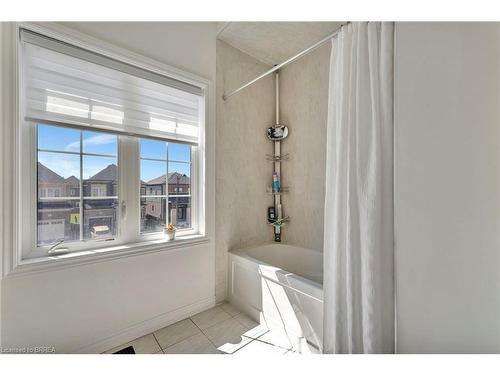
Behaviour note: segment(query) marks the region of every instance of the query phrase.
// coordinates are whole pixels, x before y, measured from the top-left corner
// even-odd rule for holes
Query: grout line
[[[191,322],[198,328],[200,332],[197,332],[191,335],[186,337],[181,340],[169,345],[161,349],[163,350],[167,349],[184,341],[197,335],[201,332],[201,329],[189,318],[186,318],[192,321]],[[157,339],[158,345],[159,343]],[[168,327],[172,325],[167,326]],[[176,324],[175,322],[174,324]],[[164,328],[166,328],[165,326]],[[156,337],[155,338],[156,340]],[[161,345],[160,346],[161,348]]]
[[[230,354],[234,354],[236,353],[242,349],[246,347],[250,344],[256,340],[246,336],[243,337],[250,339],[250,341],[236,350],[232,353]]]
[[[261,334],[263,335],[259,335],[255,340],[260,342],[263,343],[279,348],[283,349],[289,351],[287,350],[292,350],[293,346],[291,345],[290,345],[292,348],[283,347],[283,346],[275,344],[260,340],[259,338],[265,334]]]
[[[246,335],[246,331],[242,336],[247,337],[245,338],[250,338],[254,340],[259,340],[257,341],[265,342],[257,339],[261,337],[264,335],[269,332],[271,331],[267,330],[267,331],[259,334],[255,337],[253,337]],[[246,328],[249,332],[251,329],[252,328],[245,327],[245,330]]]
[[[216,305],[216,306],[211,309],[218,307],[223,312],[229,316],[229,317],[217,322],[216,323],[206,327],[204,329],[207,329],[212,327],[218,324],[233,318],[230,314],[225,311],[219,306]],[[203,330],[202,328],[198,326],[192,318],[193,316],[188,318],[201,330]],[[200,314],[206,311],[211,310],[209,309],[198,313]],[[198,315],[197,313],[196,315]]]
[[[245,338],[250,340],[249,342],[236,350],[232,353],[223,353],[226,354],[233,354],[235,353],[255,340],[256,339],[243,335],[239,335]],[[212,344],[217,350],[219,350],[216,344],[208,337],[204,331],[200,329],[201,331],[205,336]],[[248,328],[239,322],[233,317],[229,318],[233,320],[242,326],[246,329]],[[226,321],[230,319],[227,319],[223,321]],[[220,322],[216,324],[223,323],[221,322]],[[209,328],[214,326],[209,326],[211,327],[206,327]],[[196,325],[196,323],[192,322]]]
[[[222,302],[221,304],[214,306],[221,309],[224,313],[228,315],[228,318],[227,318],[207,327],[203,329],[192,319],[193,316],[187,318],[192,322],[205,337],[216,350],[219,350],[217,346],[207,335],[204,331],[205,330],[215,326],[216,325],[225,322],[229,320],[233,320],[240,325],[246,329],[251,329],[237,320],[235,317],[243,313],[239,312],[233,316],[228,312],[224,310],[221,306]],[[162,352],[165,353],[164,350],[170,347],[186,340],[200,333],[198,332],[164,348],[160,344],[155,334],[158,330],[152,333],[154,337]],[[236,350],[232,353],[223,353],[226,354],[233,354],[245,347],[255,340],[257,339],[248,336],[242,335],[241,336],[250,340],[246,344]],[[197,315],[211,309],[208,309],[194,315]],[[163,327],[160,329],[167,328]],[[166,326],[168,327],[172,325]],[[259,335],[259,337],[263,335]]]
[[[207,339],[214,347],[217,350],[219,350],[215,343],[211,340],[199,326],[190,318],[189,318]],[[226,354],[228,353],[223,353]]]
[[[156,331],[152,333],[153,336],[155,340],[158,345],[158,346],[160,349],[160,351],[163,351],[163,349],[158,340],[156,337],[155,332],[158,332]]]
[[[242,312],[237,309],[231,304],[227,301],[224,301],[219,304],[220,305],[215,305],[218,306],[225,312],[229,315],[234,318],[235,317],[238,315],[242,314]],[[233,311],[237,311],[235,315],[233,316],[230,312],[225,310],[223,306],[225,304],[227,304],[233,307]]]
[[[192,318],[191,316],[190,318],[187,319],[190,319],[193,324],[201,331],[203,332],[203,331],[196,323]]]
[[[208,338],[205,334],[191,318],[186,318],[188,319],[192,322],[199,331],[199,332],[193,334],[181,340],[162,349],[163,353],[166,354],[165,351],[167,349],[182,342],[191,338],[195,336],[201,334],[199,333],[203,334],[203,336],[207,338],[207,339],[213,347],[217,350],[218,350],[214,343]],[[195,353],[191,353],[189,354],[193,354]]]

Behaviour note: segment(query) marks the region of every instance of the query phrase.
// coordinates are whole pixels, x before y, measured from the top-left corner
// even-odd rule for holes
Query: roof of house
[[[117,167],[115,164],[111,164],[99,172],[89,178],[88,180],[109,181],[113,181],[117,180]]]
[[[181,174],[177,172],[170,172],[168,175],[168,183],[171,184],[186,184],[186,185],[190,184],[190,177],[184,174]],[[165,183],[165,174],[162,175],[151,180],[146,183],[146,184],[151,185],[160,185]]]
[[[177,184],[175,183],[182,184],[190,184],[190,179],[187,175],[178,173],[179,172],[172,172],[168,174],[168,180],[169,184]]]
[[[67,181],[64,178],[39,162],[37,163],[38,169],[38,182],[41,183],[62,184],[63,184]]]
[[[79,185],[79,179],[72,175],[73,176],[68,177],[65,181],[67,181],[65,182],[71,185]]]
[[[39,183],[66,184],[75,185],[79,185],[79,179],[73,175],[67,178],[66,179],[45,166],[42,163],[38,162],[38,179]],[[117,178],[117,166],[114,164],[110,164],[104,169],[89,178],[88,180],[101,181],[115,181]],[[168,174],[168,184],[177,184],[190,185],[190,179],[187,175],[176,172],[172,172]],[[165,174],[146,182],[141,181],[141,184],[154,185],[160,185],[165,183]]]
[[[160,185],[165,183],[165,174],[162,175],[146,182],[144,183],[147,185]]]

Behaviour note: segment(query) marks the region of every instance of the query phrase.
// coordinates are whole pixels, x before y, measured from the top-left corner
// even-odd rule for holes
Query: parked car
[[[94,239],[109,238],[110,234],[111,234],[110,229],[107,225],[98,225],[100,226],[96,226],[92,227],[91,232],[91,238]]]

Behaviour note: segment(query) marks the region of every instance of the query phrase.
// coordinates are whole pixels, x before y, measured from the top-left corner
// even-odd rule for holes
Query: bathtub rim
[[[253,249],[260,247],[269,246],[288,246],[306,250],[314,252],[321,253],[320,251],[312,249],[294,245],[286,244],[278,244],[273,242],[271,243],[267,243],[230,250],[228,254],[239,256],[242,258],[258,264],[270,267],[276,268],[278,271],[275,272],[281,272],[286,275],[291,275],[295,278],[304,283],[321,290],[321,294],[323,295],[323,283],[320,283],[298,274],[261,260],[252,256],[247,251]],[[277,282],[282,285],[296,290],[304,294],[309,295],[309,294],[290,286],[276,280],[271,279],[265,275],[260,275],[272,281]],[[316,299],[318,297],[310,296]],[[323,302],[323,299],[320,300]]]

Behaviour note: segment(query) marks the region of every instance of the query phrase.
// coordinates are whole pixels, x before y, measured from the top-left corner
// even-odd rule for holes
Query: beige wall
[[[282,180],[283,186],[289,186],[290,193],[283,196],[282,201],[284,214],[292,217],[289,223],[284,229],[282,238],[285,243],[323,251],[324,196],[325,192],[326,136],[328,105],[329,64],[331,45],[328,43],[282,69],[280,85],[281,99],[281,122],[287,125],[290,131],[288,138],[282,144],[282,153],[290,153],[290,161],[282,163]]]
[[[482,353],[500,353],[500,238],[498,234],[500,219],[500,206],[499,71],[499,23],[397,23],[395,53],[395,205],[397,330],[397,348],[400,353],[473,352]]]
[[[230,90],[235,88],[265,71],[269,67],[221,41],[217,41],[217,80],[216,93],[217,97],[216,168],[216,298],[219,302],[226,297],[227,279],[227,251],[233,249],[272,241],[272,228],[266,224],[267,207],[272,204],[272,197],[266,194],[266,186],[272,180],[272,164],[266,161],[266,153],[272,153],[272,144],[267,140],[265,131],[274,120],[274,90],[272,77],[267,77],[224,102],[222,98],[224,90]]]
[[[221,98],[224,91],[236,88],[268,69],[269,67],[223,42],[217,41],[217,84],[216,207],[216,296],[218,301],[225,299],[227,283],[227,251],[234,249],[273,241],[273,230],[266,223],[267,208],[273,204],[272,197],[266,194],[266,187],[271,184],[273,167],[272,163],[266,161],[266,154],[272,154],[274,148],[265,135],[266,129],[275,122],[274,79],[271,75],[223,102]],[[290,193],[282,196],[284,215],[291,215],[291,222],[283,230],[282,242],[322,250],[323,241],[323,218],[325,175],[325,147],[328,89],[328,76],[330,45],[326,45],[295,63],[283,69],[281,75],[281,121],[290,127],[290,135],[282,144],[282,153],[290,153],[290,161],[282,163],[282,185],[290,187]]]

